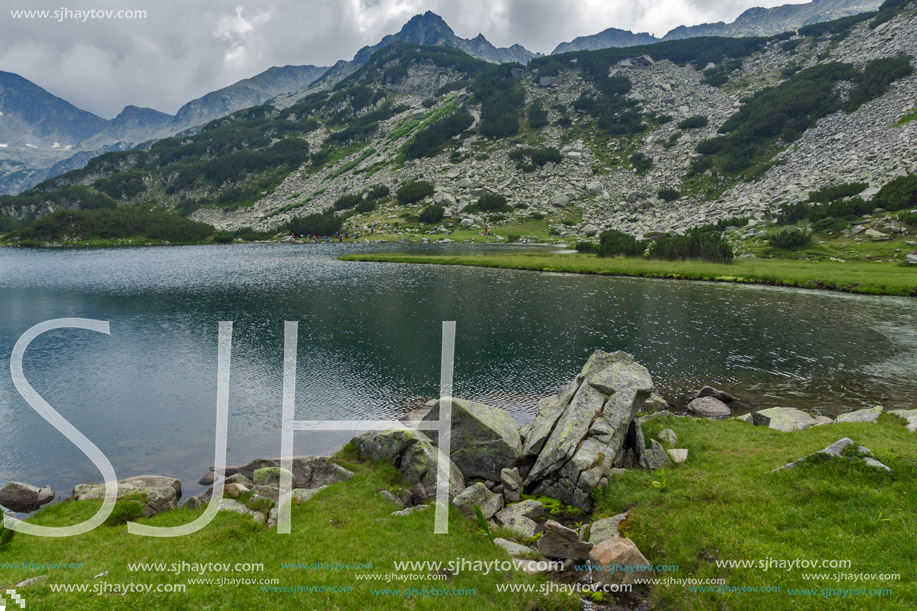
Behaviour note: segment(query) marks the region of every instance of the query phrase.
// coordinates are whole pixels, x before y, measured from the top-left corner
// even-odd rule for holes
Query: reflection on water
[[[457,320],[455,394],[506,407],[520,420],[529,419],[535,403],[571,379],[594,349],[629,351],[650,369],[663,396],[681,406],[700,385],[712,383],[744,398],[746,408],[794,405],[835,413],[878,403],[891,407],[913,407],[917,389],[917,301],[733,285],[580,276],[480,269],[338,262],[336,255],[371,248],[345,245],[299,246],[254,245],[81,251],[0,250],[0,480],[21,479],[67,491],[71,484],[100,478],[92,463],[23,403],[9,380],[9,354],[18,336],[34,324],[51,318],[80,317],[111,321],[111,337],[78,330],[48,333],[32,344],[24,363],[33,387],[109,456],[121,477],[152,471],[182,477],[189,490],[212,462],[218,320],[234,320],[230,414],[230,463],[279,452],[283,320],[300,320],[297,419],[370,419],[395,417],[437,393],[441,320]],[[349,435],[297,434],[297,453],[330,452]]]

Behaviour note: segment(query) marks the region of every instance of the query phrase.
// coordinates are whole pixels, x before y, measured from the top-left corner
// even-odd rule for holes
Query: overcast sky
[[[339,59],[350,59],[361,46],[376,43],[383,35],[396,32],[412,15],[430,10],[442,16],[459,36],[470,38],[480,33],[498,47],[519,43],[531,50],[548,54],[558,43],[613,27],[662,35],[674,26],[733,20],[748,7],[793,3],[799,0],[126,0],[0,0],[0,70],[15,72],[80,107],[110,119],[127,104],[152,107],[172,114],[185,102],[276,65],[299,64],[330,65]],[[10,11],[22,9],[60,10],[64,6],[73,10],[146,10],[146,19],[14,19]]]

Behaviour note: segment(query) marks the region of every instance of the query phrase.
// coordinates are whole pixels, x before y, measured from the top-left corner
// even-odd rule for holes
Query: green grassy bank
[[[496,254],[456,256],[432,255],[377,254],[346,255],[342,260],[359,261],[473,266],[511,269],[619,276],[678,279],[760,284],[843,291],[863,294],[917,296],[917,268],[886,262],[841,262],[780,259],[739,259],[727,264],[689,260],[685,261],[652,260],[639,257],[600,258],[593,255],[579,254],[500,253]]]
[[[883,415],[878,423],[831,424],[788,434],[734,420],[714,421],[667,416],[645,423],[646,436],[655,438],[664,427],[676,431],[679,447],[689,450],[688,462],[661,473],[635,470],[616,475],[598,497],[593,519],[629,511],[629,517],[620,527],[654,565],[667,565],[672,570],[656,572],[658,578],[719,580],[732,591],[671,583],[645,587],[641,594],[654,609],[801,609],[913,609],[917,604],[917,476],[915,437],[895,416]],[[421,579],[399,582],[367,581],[364,576],[396,574],[394,561],[509,560],[469,521],[452,512],[449,535],[433,535],[433,511],[392,517],[393,505],[376,491],[400,486],[398,473],[392,466],[358,462],[345,447],[336,460],[357,474],[350,480],[330,487],[292,510],[292,535],[278,535],[242,515],[222,513],[201,532],[174,540],[129,536],[125,526],[103,526],[79,538],[55,539],[18,535],[0,550],[0,585],[4,590],[32,576],[47,575],[38,585],[19,589],[31,609],[401,609],[501,609],[540,610],[580,608],[577,598],[559,593],[544,595],[537,591],[548,579],[505,569],[484,574],[469,569],[438,580],[433,572],[418,570]],[[776,468],[845,437],[867,446],[893,473],[845,460],[811,461],[791,470],[770,473]],[[148,570],[131,572],[128,563],[182,563],[264,563],[262,572]],[[69,525],[90,517],[99,502],[60,503],[40,511],[31,521],[46,525]],[[185,593],[94,593],[104,584],[185,584]],[[181,509],[140,522],[171,527],[194,520],[202,511]],[[764,568],[762,564],[795,560],[845,562],[844,568]],[[13,569],[11,563],[82,563],[75,569]],[[226,580],[237,579],[278,579],[276,585],[228,585]],[[535,592],[500,593],[501,584],[533,584]],[[363,564],[357,568],[305,568],[311,562]],[[441,594],[381,594],[407,588],[438,590]],[[88,592],[55,592],[61,585],[87,586]],[[720,566],[725,561],[751,561],[747,568]],[[222,579],[225,585],[195,583],[194,579]],[[877,579],[874,574],[899,575],[895,578]],[[302,568],[291,568],[284,563],[301,563]],[[278,591],[299,586],[300,592]]]

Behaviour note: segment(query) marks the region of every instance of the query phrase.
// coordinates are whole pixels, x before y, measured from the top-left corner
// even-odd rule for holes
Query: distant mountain
[[[128,144],[134,144],[150,138],[150,136],[168,126],[173,120],[174,116],[149,108],[142,108],[130,105],[126,107],[113,119],[106,124],[105,128],[90,138],[80,142],[80,148],[85,150],[100,147],[107,147],[117,143]]]
[[[260,105],[281,94],[303,90],[329,69],[310,65],[296,66],[273,67],[255,76],[214,91],[187,103],[178,110],[169,128],[176,132],[214,120],[237,110]]]
[[[805,4],[789,4],[768,9],[759,7],[748,9],[731,23],[720,22],[678,27],[668,32],[662,39],[647,33],[633,33],[629,31],[611,28],[594,35],[579,37],[570,42],[561,43],[551,54],[558,54],[567,52],[596,50],[615,47],[627,47],[654,43],[659,41],[711,36],[736,37],[766,36],[794,30],[806,25],[835,19],[878,9],[884,0],[815,0]]]
[[[788,31],[793,31],[803,26],[875,10],[881,6],[884,0],[816,0],[806,4],[791,4],[779,6],[770,9],[757,7],[749,9],[743,13],[734,21],[728,24],[722,22],[678,27],[664,35],[663,40],[671,40],[707,36],[742,37],[772,35]]]
[[[0,71],[0,143],[12,147],[63,148],[76,146],[80,141],[101,131],[107,122],[94,114],[80,109],[17,74]]]
[[[552,51],[552,55],[575,51],[584,51],[597,50],[614,47],[628,47],[655,43],[661,40],[648,33],[636,33],[615,28],[609,28],[595,35],[578,37],[572,41],[561,43]]]
[[[416,15],[409,20],[397,34],[385,36],[377,45],[364,47],[354,56],[353,62],[359,65],[364,65],[371,55],[382,48],[396,41],[412,44],[428,46],[445,46],[459,49],[477,58],[494,63],[506,63],[515,62],[526,64],[538,55],[517,44],[507,48],[494,47],[481,33],[473,39],[464,39],[456,36],[451,27],[438,15],[429,11],[421,15]]]
[[[398,33],[386,36],[377,44],[361,48],[350,61],[340,60],[319,79],[313,84],[324,87],[345,78],[364,65],[374,53],[396,42],[428,46],[443,46],[461,50],[475,58],[494,63],[506,63],[517,62],[525,65],[532,59],[542,55],[532,52],[517,44],[503,48],[496,47],[481,34],[473,39],[459,38],[441,16],[429,11],[413,16]],[[298,95],[294,97],[289,97],[284,101],[291,103],[302,96]]]

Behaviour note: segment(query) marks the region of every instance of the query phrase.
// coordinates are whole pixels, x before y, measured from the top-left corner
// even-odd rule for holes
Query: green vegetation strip
[[[356,261],[477,266],[494,268],[604,275],[746,283],[832,290],[864,294],[908,296],[917,296],[917,270],[892,263],[854,262],[845,263],[763,259],[740,259],[728,264],[687,261],[650,260],[639,257],[600,258],[592,255],[519,253],[463,256],[387,254],[346,255],[341,260]]]

